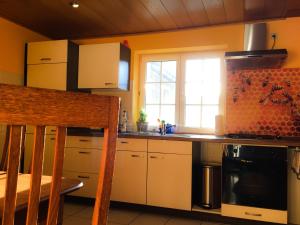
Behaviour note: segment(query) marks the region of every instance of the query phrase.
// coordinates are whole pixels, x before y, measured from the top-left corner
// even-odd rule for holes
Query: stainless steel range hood
[[[267,28],[265,23],[259,23],[255,24],[245,24],[244,45],[244,51],[230,52],[225,52],[225,58],[227,65],[227,69],[232,70],[244,69],[265,68],[280,68],[284,62],[287,57],[287,49],[275,49],[267,50],[266,43],[267,32]]]

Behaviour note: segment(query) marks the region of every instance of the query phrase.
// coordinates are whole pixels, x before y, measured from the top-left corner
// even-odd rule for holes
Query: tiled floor
[[[151,213],[129,209],[112,208],[109,213],[109,220],[108,225],[222,225],[219,223],[215,223],[197,220],[198,219],[191,219],[175,216]],[[92,207],[88,205],[66,202],[64,210],[64,221],[63,225],[89,225],[92,217]]]

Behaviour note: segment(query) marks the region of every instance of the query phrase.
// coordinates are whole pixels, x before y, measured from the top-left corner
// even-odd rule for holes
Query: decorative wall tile
[[[300,68],[268,69],[232,71],[228,71],[227,77],[226,116],[226,133],[245,133],[263,135],[296,136],[300,136]]]

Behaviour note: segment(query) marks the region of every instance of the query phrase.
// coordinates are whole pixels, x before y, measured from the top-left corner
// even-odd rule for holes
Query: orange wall
[[[0,17],[0,71],[11,74],[16,74],[23,77],[24,63],[24,51],[25,43],[30,41],[47,40],[48,38],[16,24]]]
[[[235,24],[233,25],[228,25],[216,26],[205,28],[197,28],[178,31],[154,33],[137,35],[111,37],[109,38],[99,38],[75,40],[78,44],[108,43],[106,42],[121,42],[126,39],[129,43],[130,47],[132,50],[132,78],[134,81],[133,100],[133,104],[134,118],[138,110],[138,98],[137,93],[139,89],[139,65],[140,55],[144,53],[150,53],[154,50],[169,51],[172,49],[176,49],[192,47],[215,46],[224,46],[224,51],[228,51],[243,50],[243,42],[244,24]],[[277,33],[278,37],[276,48],[287,48],[289,52],[289,56],[285,67],[300,67],[300,45],[298,44],[300,40],[300,29],[298,29],[300,24],[300,18],[290,18],[285,20],[268,21],[269,31],[268,46],[272,45],[271,33]]]

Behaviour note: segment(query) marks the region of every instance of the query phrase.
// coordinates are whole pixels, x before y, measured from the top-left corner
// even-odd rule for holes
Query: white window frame
[[[175,60],[177,61],[176,76],[176,81],[175,112],[175,116],[176,132],[197,133],[207,134],[211,134],[215,132],[215,129],[203,128],[194,128],[184,127],[185,109],[185,84],[184,86],[185,78],[185,60],[189,59],[204,58],[211,58],[216,57],[220,58],[220,74],[220,86],[219,111],[219,115],[225,116],[225,91],[226,83],[225,74],[224,51],[207,51],[203,52],[194,52],[182,53],[166,54],[162,53],[160,54],[142,55],[140,63],[140,79],[139,100],[139,104],[140,108],[145,108],[145,82],[147,69],[145,64],[150,61],[160,61]],[[151,130],[156,127],[149,127]]]

